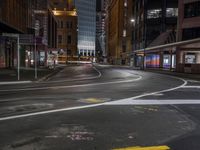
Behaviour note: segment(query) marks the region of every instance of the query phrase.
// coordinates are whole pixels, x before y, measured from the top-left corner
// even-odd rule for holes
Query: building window
[[[166,11],[166,17],[177,17],[178,15],[178,8],[167,8]]]
[[[147,17],[148,19],[155,18],[160,18],[162,15],[162,10],[160,9],[151,9],[153,10],[148,10],[147,13]]]
[[[73,25],[72,21],[71,23],[70,21],[70,27],[72,30]]]
[[[87,50],[84,50],[84,56],[87,56]]]
[[[70,49],[67,49],[67,55],[71,55],[72,53]]]
[[[72,29],[73,23],[71,21],[67,21],[66,24],[66,28],[67,28],[70,29],[68,28]]]
[[[60,28],[63,28],[63,21],[61,21],[60,24]]]
[[[126,45],[122,45],[122,51],[123,53],[126,52]]]
[[[184,17],[187,18],[200,16],[200,1],[196,1],[198,2],[189,3],[184,5]]]
[[[83,56],[83,50],[80,50],[80,56]]]
[[[70,22],[66,21],[66,28],[69,28],[69,23]]]
[[[200,27],[198,28],[194,28],[184,29],[183,32],[182,40],[187,40],[191,39],[198,38],[200,37]]]
[[[124,7],[127,7],[128,6],[127,1],[128,0],[124,0]]]
[[[123,32],[123,37],[126,37],[127,33],[126,35],[126,29],[124,29]]]
[[[70,44],[71,44],[71,35],[68,35],[67,38],[67,43]]]
[[[58,43],[61,44],[62,44],[62,35],[58,35]]]
[[[196,62],[196,55],[193,53],[188,53],[186,54],[185,55],[185,64],[195,64]]]

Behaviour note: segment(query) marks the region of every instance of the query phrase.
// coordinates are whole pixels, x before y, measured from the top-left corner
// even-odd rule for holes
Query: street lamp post
[[[37,79],[37,55],[36,50],[37,52],[36,48],[37,50],[37,45],[36,41],[37,43],[36,38],[35,36],[35,41],[34,45],[35,45],[34,51],[35,55],[34,58],[35,56],[35,79]]]
[[[19,40],[19,33],[17,36],[17,46],[18,52],[17,50],[18,63],[18,70],[17,68],[18,72],[17,70],[18,76],[17,74],[18,78],[18,82],[20,79],[20,53]]]
[[[134,56],[133,54],[132,56],[134,48],[134,44],[135,34],[134,36],[135,32],[135,19],[133,18],[129,21],[131,21],[131,31],[132,35],[130,36],[132,36],[131,40],[132,38],[131,42],[132,40],[131,45],[132,43],[132,48],[131,53],[129,57],[130,58],[130,62],[131,64],[129,65],[134,66],[135,66],[135,60],[136,62],[135,58],[136,59]]]

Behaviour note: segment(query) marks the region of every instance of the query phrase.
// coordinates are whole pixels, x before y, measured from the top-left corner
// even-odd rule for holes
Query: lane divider
[[[98,107],[96,106],[110,105],[108,104],[112,105],[112,102],[106,102],[104,103],[94,104],[83,106],[72,107],[60,109],[51,110],[39,112],[25,114],[12,116],[4,117],[0,118],[0,121],[10,120],[13,119],[22,118],[26,117],[39,115],[46,114],[54,113],[59,112],[67,111],[71,110],[75,110],[89,108]],[[155,92],[145,94],[141,95],[140,95],[126,99],[124,99],[113,101],[114,102],[119,102],[127,100],[132,100],[147,96],[151,95],[160,94],[160,93],[172,91],[180,88],[186,85],[187,83],[187,81],[181,78],[173,77],[174,78],[181,80],[184,82],[182,85],[172,88]],[[100,85],[107,84],[115,83],[119,83],[130,82],[130,80],[128,80],[124,81],[109,82],[103,83],[92,84],[80,85],[74,85],[73,87],[82,86]],[[136,81],[142,79],[142,76],[139,77],[139,78],[131,80],[132,81]],[[63,88],[70,87],[72,87],[73,86],[63,86]],[[25,89],[20,89],[23,90]]]
[[[47,87],[31,88],[15,89],[4,90],[0,90],[0,92],[6,92],[21,91],[29,91],[42,90],[46,90],[50,89],[48,90],[52,89],[54,90],[68,88],[84,87],[93,86],[102,85],[115,84],[124,83],[128,83],[140,80],[142,79],[142,76],[139,76],[138,78],[127,80],[114,81],[106,82],[98,83],[82,84],[78,85],[62,86],[57,86]]]

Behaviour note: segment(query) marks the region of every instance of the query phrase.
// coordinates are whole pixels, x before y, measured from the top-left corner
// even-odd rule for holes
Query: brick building
[[[192,40],[193,39],[200,38],[200,0],[180,0],[179,3],[179,11],[178,30],[178,41]],[[200,41],[198,42],[194,42],[190,44],[179,46],[177,48],[177,71],[179,72],[183,72],[200,73]]]
[[[77,41],[77,13],[73,3],[71,2],[73,1],[68,0],[61,2],[56,1],[58,0],[51,0],[53,8],[54,8],[53,12],[56,19],[58,23],[57,30],[57,50],[59,55],[57,56],[59,57],[58,59],[60,63],[66,63],[66,61],[73,61],[78,60]]]
[[[131,42],[132,38],[131,26],[132,12],[132,0],[112,0],[108,2],[107,13],[107,19],[106,17],[108,27],[106,35],[107,37],[107,43],[106,41],[107,47],[107,51],[108,61],[112,64],[129,64],[130,60],[129,61],[130,57],[129,55],[132,50],[132,46]]]

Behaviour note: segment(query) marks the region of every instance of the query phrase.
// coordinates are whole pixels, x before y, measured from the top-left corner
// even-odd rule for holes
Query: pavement
[[[20,79],[18,82],[18,77],[17,70],[15,69],[0,69],[0,85],[11,84],[21,84],[33,82],[38,81],[42,81],[46,80],[50,77],[54,75],[60,71],[64,67],[56,67],[55,69],[43,68],[38,68],[37,71],[37,79],[35,79],[35,69],[33,68],[26,68],[22,67],[20,70]]]
[[[166,70],[156,69],[145,69],[145,71],[153,72],[163,74],[170,75],[178,77],[180,77],[188,79],[198,80],[199,82],[200,78],[200,74],[185,73],[181,73],[173,71]]]
[[[43,82],[35,82],[30,84],[12,85],[0,86],[0,148],[3,150],[22,150],[33,149],[42,150],[46,149],[51,150],[70,150],[74,149],[79,150],[173,150],[200,150],[200,145],[199,141],[200,137],[200,82],[192,79],[187,79],[164,74],[147,71],[135,70],[129,68],[121,67],[84,64],[85,65],[66,66],[63,70],[52,76]]]

